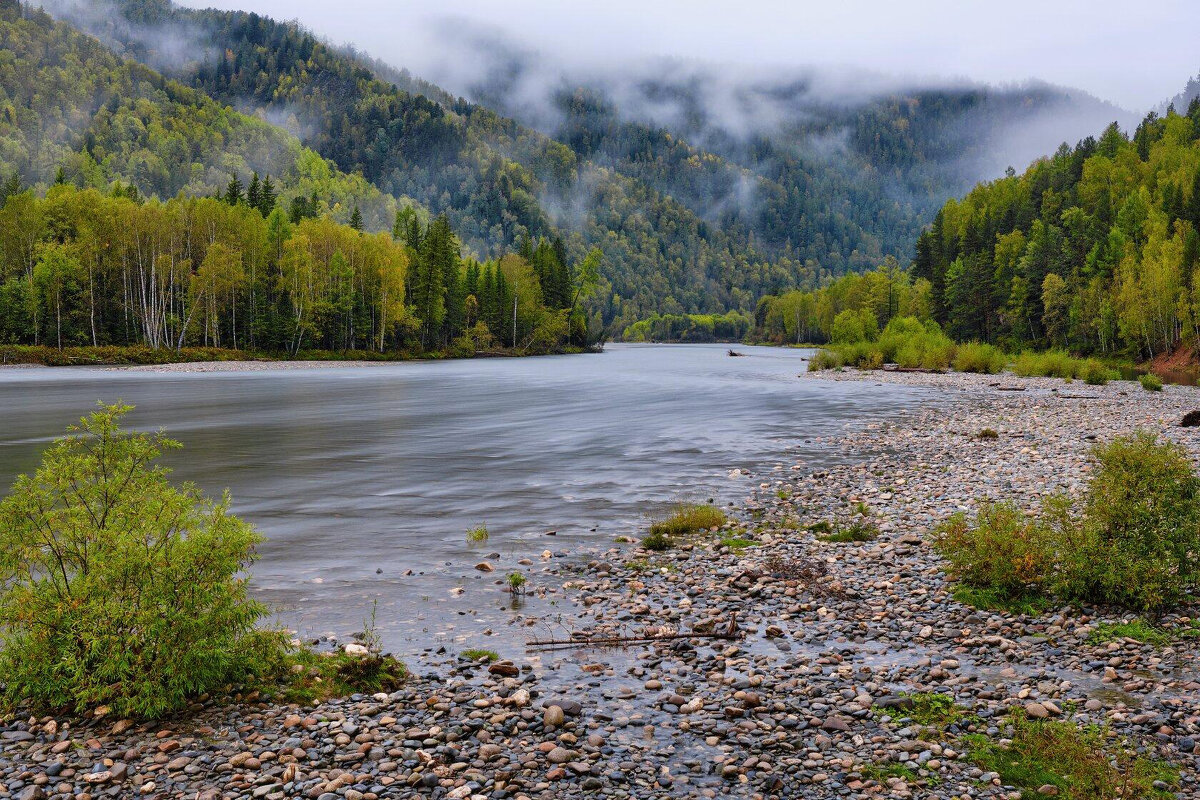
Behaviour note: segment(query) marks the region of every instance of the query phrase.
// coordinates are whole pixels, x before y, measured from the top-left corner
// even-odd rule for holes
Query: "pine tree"
[[[261,210],[261,186],[260,177],[256,171],[252,173],[252,178],[246,193],[246,200],[248,205],[255,210]]]
[[[413,260],[410,280],[412,303],[416,315],[420,322],[421,343],[423,348],[428,348],[435,340],[440,331],[445,315],[444,278],[440,263],[436,260],[436,244],[432,235],[427,235]],[[430,234],[434,229],[434,224],[430,225]]]
[[[278,197],[276,190],[269,174],[264,177],[262,182],[260,203],[258,207],[264,217],[268,217],[275,208]]]
[[[363,227],[363,221],[361,213],[358,206],[355,204],[349,222],[349,226],[355,230],[361,232]]]
[[[231,206],[240,204],[244,200],[243,185],[236,173],[232,173],[230,182],[227,187],[224,197],[225,202]]]

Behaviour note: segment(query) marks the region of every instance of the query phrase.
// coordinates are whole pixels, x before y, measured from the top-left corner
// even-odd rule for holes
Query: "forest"
[[[564,122],[552,130],[537,130],[505,114],[505,106],[474,103],[352,51],[331,46],[296,25],[252,13],[180,8],[165,0],[111,0],[112,13],[77,14],[79,5],[61,0],[49,5],[124,55],[166,72],[173,79],[224,103],[285,127],[346,175],[359,175],[386,194],[447,216],[468,250],[493,257],[513,249],[523,237],[561,238],[571,260],[579,260],[594,246],[606,252],[605,270],[588,307],[615,331],[653,315],[749,313],[760,296],[792,287],[813,288],[851,269],[867,268],[889,255],[908,260],[915,235],[944,199],[968,187],[962,158],[972,162],[1002,128],[1067,102],[1064,93],[1049,87],[993,91],[977,88],[890,95],[849,111],[834,102],[804,112],[819,121],[739,140],[706,128],[672,130],[631,120],[603,96],[585,87],[569,87],[556,101]],[[160,42],[183,39],[193,46],[185,59],[167,57]],[[662,85],[652,91],[679,92],[678,86]],[[690,133],[712,150],[689,141]]]
[[[1150,359],[1184,345],[1195,349],[1200,334],[1200,99],[1192,98],[1184,115],[1171,108],[1162,116],[1151,112],[1130,136],[1112,124],[1096,138],[1091,136],[1033,164],[1026,172],[979,185],[961,199],[949,200],[917,240],[915,256],[907,272],[894,264],[860,276],[846,276],[816,291],[796,291],[761,298],[756,313],[756,335],[777,342],[827,342],[835,319],[843,311],[867,311],[879,330],[895,315],[935,320],[954,340],[995,343],[1006,350],[1061,348],[1085,355],[1132,360]]]
[[[65,346],[218,347],[294,356],[305,351],[363,351],[409,356],[432,354],[469,355],[503,348],[527,354],[585,347],[596,337],[578,303],[595,284],[600,258],[595,252],[571,269],[558,242],[524,240],[519,251],[485,262],[462,258],[460,244],[444,215],[424,224],[409,206],[397,212],[392,232],[366,233],[356,208],[348,225],[308,213],[308,203],[273,204],[256,174],[246,183],[234,176],[222,196],[146,201],[133,188],[118,186],[108,193],[59,183],[42,196],[21,189],[17,178],[5,182],[0,217],[0,344]]]

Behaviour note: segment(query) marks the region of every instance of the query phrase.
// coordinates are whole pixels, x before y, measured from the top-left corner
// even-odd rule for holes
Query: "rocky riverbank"
[[[993,376],[841,373],[800,378],[901,382],[937,387],[959,399],[887,427],[864,419],[835,440],[854,463],[815,472],[789,464],[760,479],[739,521],[720,536],[701,537],[663,554],[620,545],[584,563],[549,563],[530,575],[532,588],[553,602],[553,614],[515,610],[509,636],[523,638],[682,631],[723,632],[735,620],[739,639],[687,637],[610,650],[569,647],[491,665],[444,656],[411,667],[420,674],[396,694],[354,697],[309,708],[246,703],[226,708],[197,707],[187,718],[142,726],[106,718],[72,722],[45,718],[11,720],[0,734],[0,797],[360,798],[558,798],[563,797],[1004,798],[1012,793],[966,756],[965,733],[1004,739],[1008,711],[1103,725],[1180,769],[1179,798],[1200,797],[1200,638],[1192,635],[1194,608],[1158,621],[1173,639],[1153,646],[1130,640],[1096,641],[1097,626],[1124,620],[1108,610],[1060,608],[1033,617],[976,610],[957,601],[924,534],[940,520],[987,497],[1035,504],[1047,491],[1079,492],[1088,477],[1091,444],[1140,427],[1170,437],[1200,457],[1200,432],[1176,426],[1183,413],[1200,407],[1200,389],[1171,386],[1158,395],[1126,382],[1100,387]],[[869,520],[881,533],[873,542],[822,543],[807,527],[823,521],[840,525]],[[929,714],[921,693],[948,695],[955,703]]]

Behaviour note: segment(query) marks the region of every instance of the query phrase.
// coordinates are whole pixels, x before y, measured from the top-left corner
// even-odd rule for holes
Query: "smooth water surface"
[[[213,494],[230,487],[236,511],[270,537],[253,571],[255,590],[279,608],[282,621],[309,635],[355,631],[378,600],[377,624],[388,645],[401,654],[462,637],[495,620],[480,612],[502,604],[498,580],[525,555],[537,559],[546,548],[561,556],[610,545],[618,535],[641,535],[646,520],[679,499],[730,501],[743,497],[779,463],[818,468],[834,457],[828,445],[813,441],[855,423],[893,417],[929,397],[928,391],[866,383],[798,380],[806,351],[738,346],[743,358],[728,357],[728,346],[617,345],[595,355],[390,364],[358,367],[199,373],[74,368],[0,370],[0,493],[18,472],[34,470],[42,447],[98,402],[122,400],[137,407],[126,423],[140,429],[164,428],[186,446],[169,460],[178,478],[192,480]],[[485,522],[491,534],[488,544],[468,546],[464,531]],[[472,567],[486,558],[498,571],[487,576]],[[751,476],[731,479],[735,467]]]

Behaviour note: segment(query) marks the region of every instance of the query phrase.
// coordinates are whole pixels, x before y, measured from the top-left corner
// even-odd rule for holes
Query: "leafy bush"
[[[1061,555],[1059,593],[1068,598],[1116,604],[1151,612],[1177,603],[1200,576],[1200,483],[1184,450],[1174,443],[1161,443],[1150,433],[1136,433],[1093,448],[1093,456],[1099,462],[1086,494],[1083,519],[1071,547]]]
[[[1162,379],[1152,373],[1146,373],[1139,376],[1139,381],[1145,390],[1155,392],[1161,392],[1164,385]]]
[[[999,436],[998,432],[991,428],[985,428],[978,431],[977,438],[981,440],[997,440]]]
[[[811,358],[808,364],[808,371],[812,372],[830,369],[840,369],[844,363],[840,355],[836,351],[822,349]]]
[[[956,371],[963,372],[986,374],[996,374],[1002,372],[1008,364],[1008,358],[1001,350],[990,344],[973,342],[957,346],[953,366]]]
[[[1022,352],[1015,360],[1013,364],[1013,371],[1018,375],[1024,377],[1055,377],[1068,380],[1079,376],[1080,370],[1080,362],[1064,351],[1058,350],[1048,350],[1040,353],[1029,351]]]
[[[950,563],[949,574],[969,586],[995,590],[1008,597],[1016,597],[1037,591],[1049,577],[1053,563],[1052,536],[1048,532],[1044,521],[1027,515],[1014,504],[983,504],[973,526],[964,513],[955,514],[935,531],[935,544],[938,550]],[[1060,500],[1050,507],[1057,514],[1061,514]]]
[[[943,371],[949,368],[955,353],[955,346],[934,321],[922,322],[912,317],[892,319],[879,337],[878,345],[885,362],[894,362],[905,368],[916,368]]]
[[[1088,359],[1079,365],[1078,375],[1087,385],[1106,385],[1108,381],[1120,377],[1115,372],[1098,361],[1092,359]]]
[[[953,516],[935,532],[935,546],[949,562],[949,574],[971,587],[992,592],[1000,599],[1015,599],[1042,592],[1067,600],[1119,605],[1144,611],[1158,611],[1182,601],[1200,577],[1200,484],[1184,451],[1177,444],[1159,443],[1153,435],[1138,432],[1093,449],[1098,465],[1084,497],[1083,514],[1073,514],[1070,502],[1061,497],[1048,500],[1040,517],[1027,515],[1011,504],[983,505],[973,526],[962,513]]]
[[[116,715],[153,718],[182,707],[190,698],[251,676],[282,657],[279,636],[255,631],[255,623],[267,612],[264,606],[249,599],[241,572],[253,561],[260,535],[230,513],[227,493],[218,503],[207,499],[191,483],[174,488],[168,481],[169,470],[154,464],[163,451],[180,445],[160,434],[123,433],[118,423],[130,406],[103,406],[47,449],[35,476],[18,476],[10,494],[0,505],[0,673],[6,702],[27,699],[39,707],[83,712],[107,704]]]
[[[662,533],[653,531],[642,539],[641,545],[644,549],[657,552],[665,551],[671,548],[672,542],[668,536]]]
[[[657,533],[668,536],[692,533],[719,527],[726,522],[726,516],[722,510],[712,505],[683,503],[677,506],[673,514],[665,520],[654,522],[650,529],[651,534]]]

